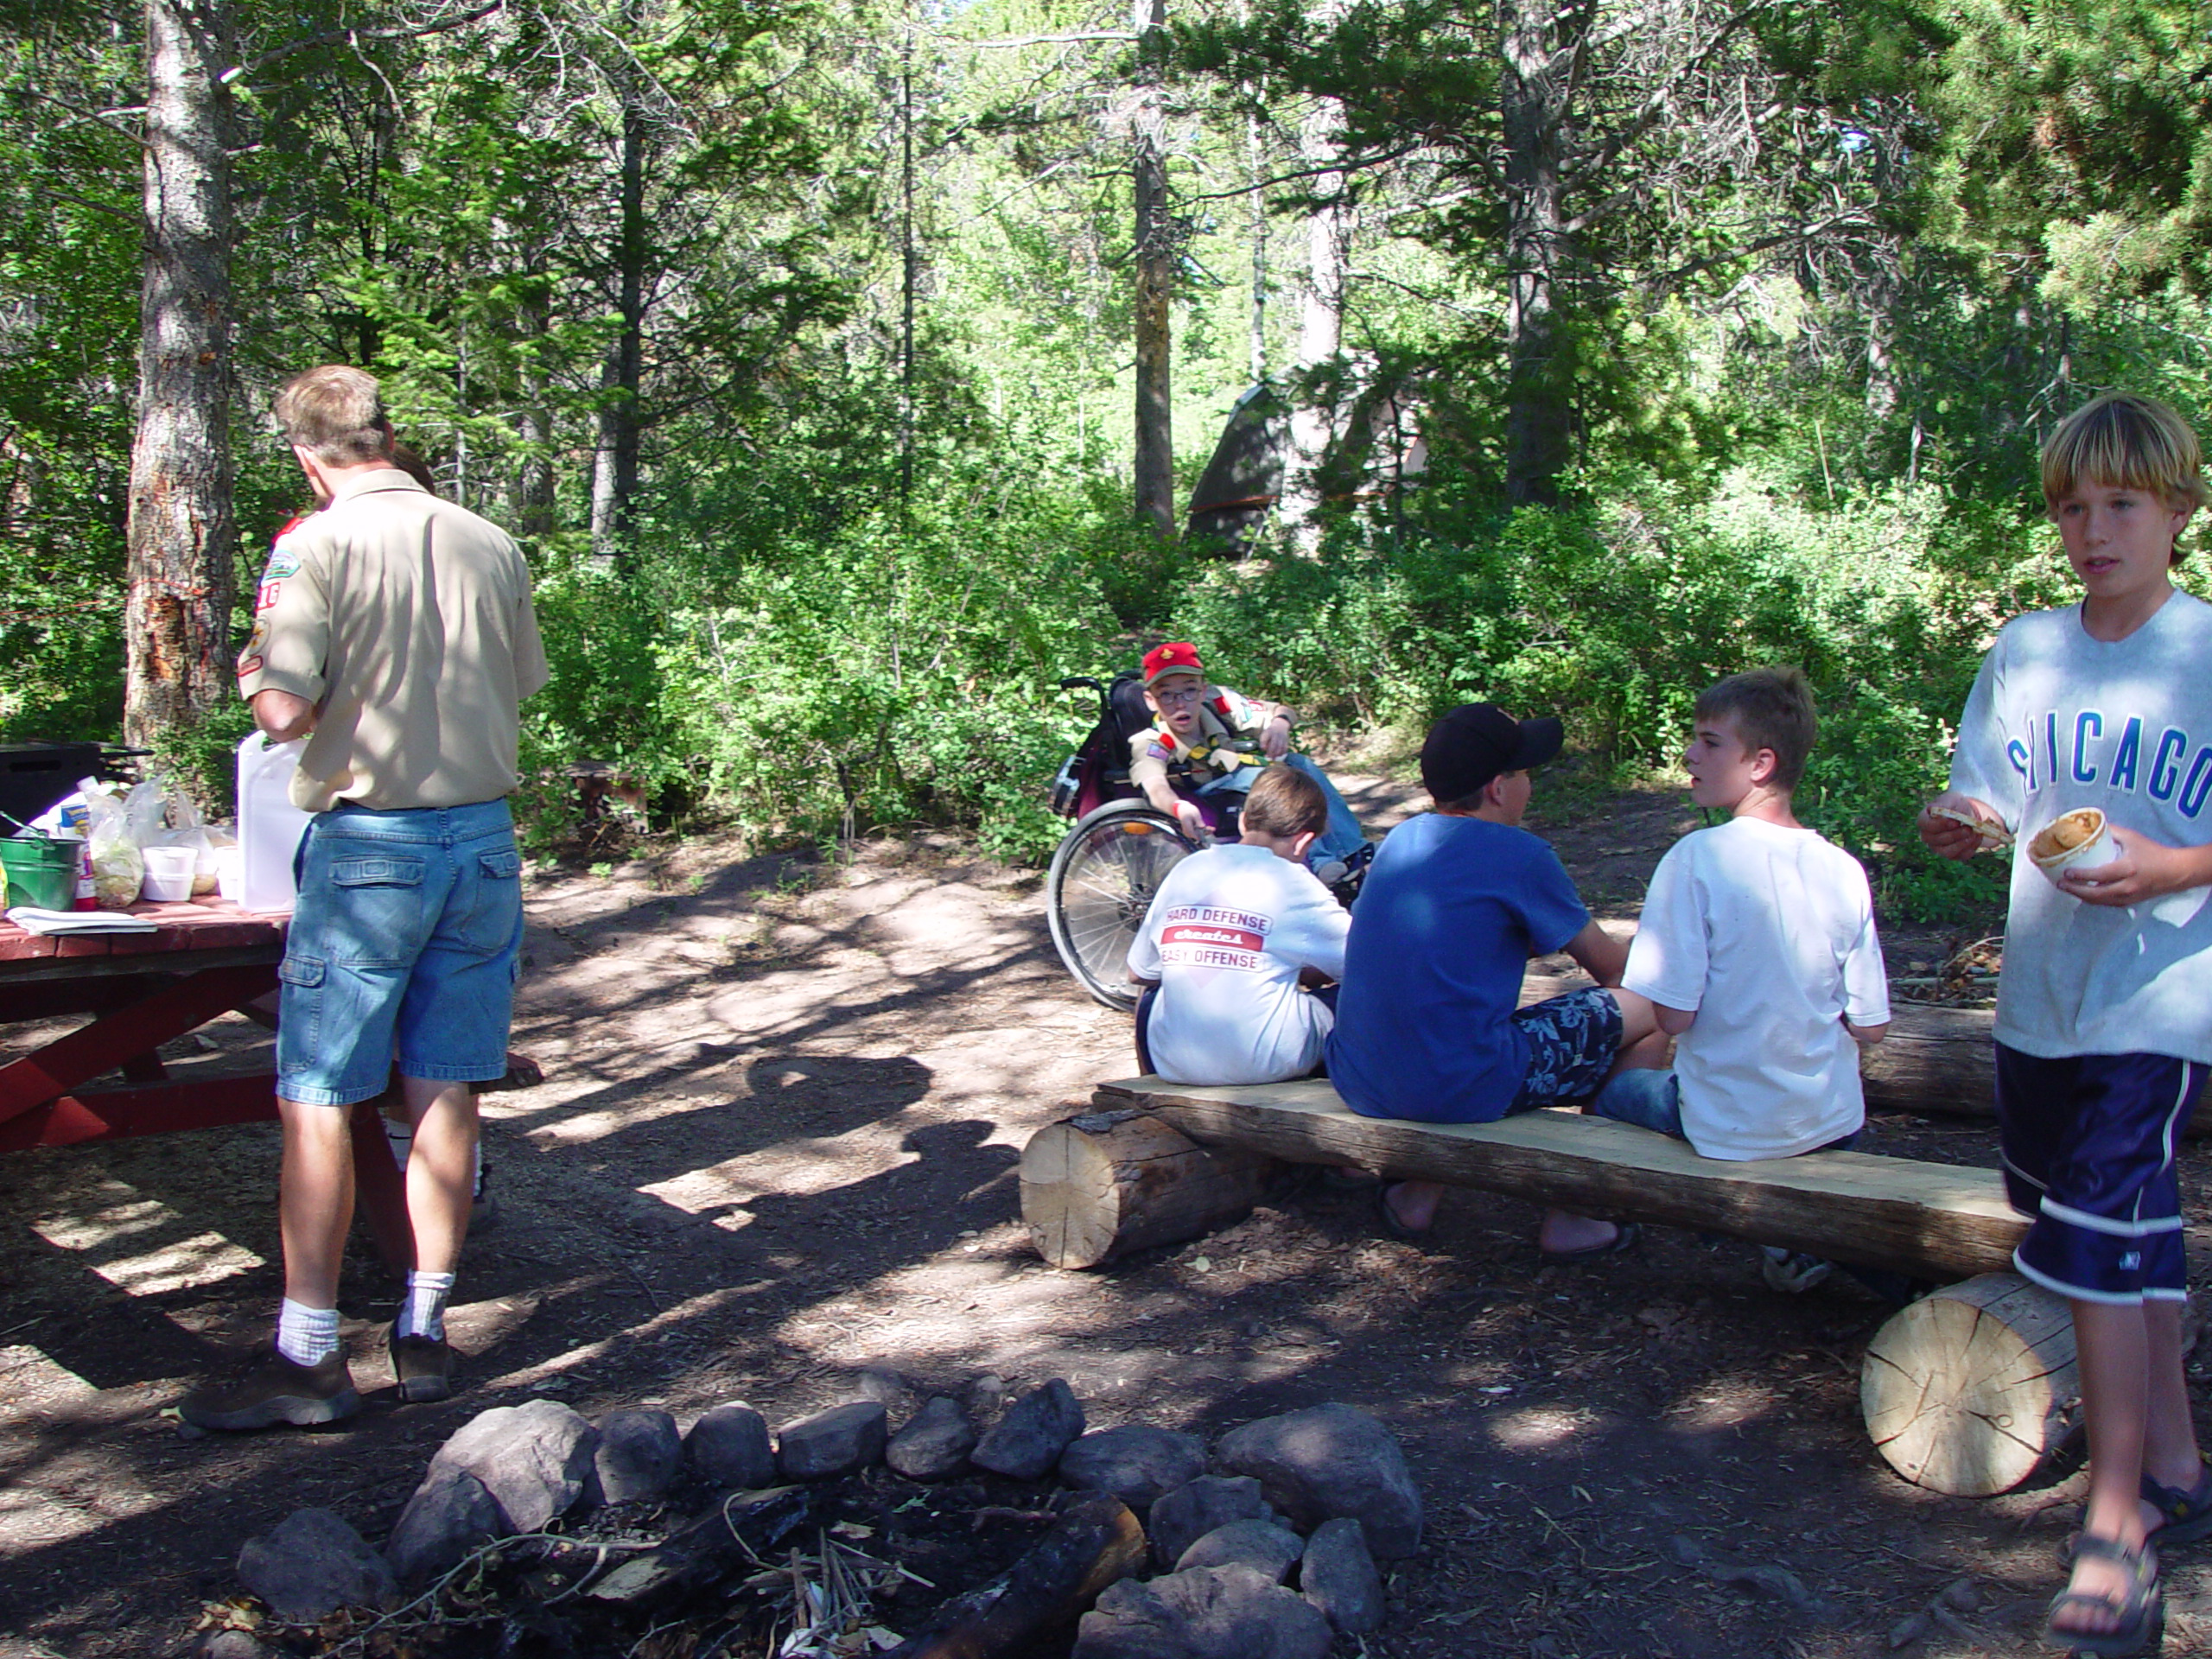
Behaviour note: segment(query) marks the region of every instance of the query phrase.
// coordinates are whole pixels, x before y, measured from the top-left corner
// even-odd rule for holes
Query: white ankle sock
[[[318,1309],[286,1299],[282,1300],[276,1342],[278,1351],[296,1363],[308,1366],[316,1365],[339,1349],[339,1313],[335,1308]]]
[[[443,1316],[446,1300],[456,1281],[453,1273],[409,1272],[407,1291],[397,1321],[397,1334],[403,1337],[421,1335],[441,1340],[444,1338]]]

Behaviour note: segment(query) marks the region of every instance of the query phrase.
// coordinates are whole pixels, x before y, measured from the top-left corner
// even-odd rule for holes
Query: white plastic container
[[[312,817],[292,804],[289,792],[304,741],[274,745],[257,731],[239,745],[238,765],[238,831],[239,845],[238,903],[250,912],[291,911],[296,899],[293,867],[296,852]]]
[[[193,847],[153,846],[142,849],[145,873],[140,897],[149,901],[181,901],[191,899],[197,853]]]

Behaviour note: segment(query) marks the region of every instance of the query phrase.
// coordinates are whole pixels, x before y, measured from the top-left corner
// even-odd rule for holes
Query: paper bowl
[[[2031,859],[2055,884],[2068,870],[2093,868],[2112,861],[2120,855],[2105,816],[2098,808],[2082,808],[2063,814],[2040,831],[2028,844]]]

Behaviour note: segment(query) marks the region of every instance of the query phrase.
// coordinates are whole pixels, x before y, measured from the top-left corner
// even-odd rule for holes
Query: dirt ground
[[[302,1505],[330,1506],[380,1540],[438,1442],[484,1407],[550,1394],[588,1414],[644,1403],[690,1415],[741,1398],[779,1421],[849,1397],[887,1371],[924,1388],[1067,1377],[1098,1427],[1136,1419],[1204,1432],[1326,1399],[1371,1410],[1400,1436],[1429,1506],[1427,1548],[1393,1575],[1391,1623],[1363,1649],[1377,1659],[1486,1654],[1827,1659],[1889,1653],[1892,1630],[1948,1592],[1910,1655],[2031,1653],[2081,1480],[2072,1471],[1993,1501],[1947,1500],[1904,1484],[1872,1452],[1858,1414],[1859,1359],[1886,1310],[1847,1282],[1789,1299],[1763,1288],[1751,1247],[1655,1228],[1631,1254],[1573,1267],[1540,1263],[1529,1206],[1468,1193],[1419,1245],[1378,1237],[1363,1195],[1308,1187],[1217,1236],[1084,1274],[1043,1268],[1018,1222],[1015,1162],[1027,1135],[1130,1064],[1128,1020],[1089,1003],[1052,956],[1036,880],[928,837],[867,842],[849,857],[736,857],[703,840],[613,867],[538,868],[516,1046],[544,1065],[543,1085],[486,1102],[498,1222],[471,1238],[453,1322],[467,1385],[449,1403],[399,1408],[375,1340],[394,1287],[360,1249],[341,1299],[366,1410],[331,1432],[188,1440],[160,1412],[229,1351],[262,1336],[278,1294],[274,1131],[260,1125],[0,1160],[0,1219],[11,1251],[0,1311],[0,1659],[174,1653],[205,1602],[233,1594],[239,1544]],[[1680,794],[1614,796],[1561,822],[1534,813],[1603,913],[1626,919],[1657,853],[1694,820]],[[1892,1117],[1875,1121],[1872,1148],[1986,1166],[1993,1140],[1972,1126]],[[2168,1655],[2212,1650],[2212,1566],[2170,1562]],[[261,1039],[241,1020],[176,1047],[180,1065],[219,1064]],[[1374,825],[1410,804],[1404,785],[1370,778],[1350,792]],[[1794,1606],[1728,1569],[1783,1567],[1808,1593]],[[1892,936],[1891,971],[1951,942]],[[2190,1173],[2190,1214],[2207,1215],[2203,1178]]]

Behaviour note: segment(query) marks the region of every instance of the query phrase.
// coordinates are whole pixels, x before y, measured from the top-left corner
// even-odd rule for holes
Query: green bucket
[[[6,906],[66,911],[73,907],[79,842],[41,837],[0,838],[0,870],[4,870]]]

